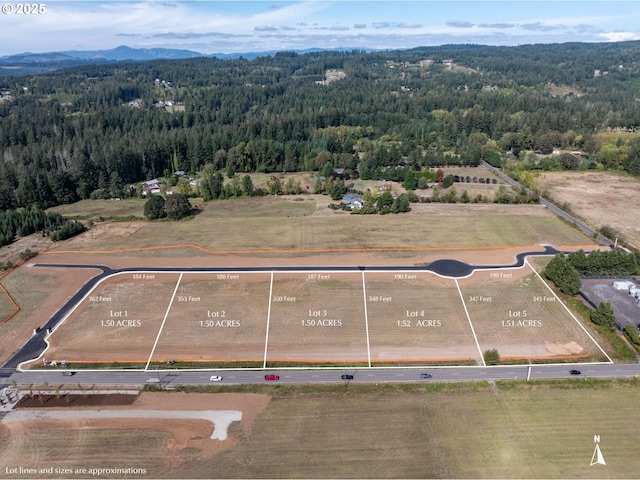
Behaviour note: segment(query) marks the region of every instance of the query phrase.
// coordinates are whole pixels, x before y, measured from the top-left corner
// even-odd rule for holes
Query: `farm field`
[[[202,212],[192,220],[181,222],[136,222],[126,231],[118,222],[112,231],[110,223],[103,229],[100,223],[87,232],[52,248],[51,252],[70,251],[108,252],[192,243],[200,248],[199,255],[239,253],[277,254],[282,257],[319,252],[377,249],[427,249],[432,248],[506,247],[539,244],[568,245],[583,245],[592,243],[590,239],[562,222],[543,207],[537,205],[449,204],[413,204],[411,213],[398,215],[350,215],[343,212],[335,213],[325,207],[328,196],[303,196],[300,200],[278,197],[243,199],[208,203]],[[154,256],[174,256],[175,252],[153,251]],[[118,235],[113,235],[119,228],[124,230]]]
[[[170,409],[179,404],[182,410],[227,408],[242,409],[243,419],[228,428],[229,437],[223,441],[208,439],[211,431],[205,422],[180,420],[106,421],[43,420],[0,424],[0,471],[20,465],[30,468],[111,468],[118,467],[146,469],[145,477],[154,478],[635,478],[637,471],[637,425],[640,420],[640,390],[636,381],[565,380],[556,382],[498,382],[494,385],[476,384],[387,384],[314,387],[312,395],[308,387],[252,387],[255,393],[188,394],[182,393],[144,393],[131,407],[142,409]],[[590,465],[595,448],[594,435],[600,439],[599,446],[607,465]],[[47,475],[46,478],[69,478],[63,475]]]
[[[143,270],[112,275],[97,285],[68,317],[49,336],[50,347],[45,353],[47,360],[72,364],[135,365],[139,368],[171,360],[203,367],[219,366],[290,367],[298,365],[440,365],[454,363],[483,364],[482,352],[496,348],[505,362],[522,359],[550,361],[609,361],[606,355],[529,266],[519,268],[480,271],[459,280],[441,277],[427,271],[353,272],[324,271],[191,273],[162,273]]]
[[[626,241],[635,246],[640,246],[640,225],[637,220],[636,212],[632,205],[640,187],[640,180],[629,175],[606,172],[583,171],[585,172],[543,172],[535,179],[541,191],[548,191],[554,201],[561,206],[566,203],[577,216],[584,219],[595,229],[608,226],[621,234]]]

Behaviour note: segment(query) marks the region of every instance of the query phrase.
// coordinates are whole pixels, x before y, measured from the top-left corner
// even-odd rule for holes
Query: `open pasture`
[[[411,212],[397,215],[351,215],[341,211],[337,213],[319,206],[329,198],[325,196],[303,195],[298,202],[293,198],[275,197],[242,199],[208,203],[202,212],[190,220],[181,222],[136,222],[136,228],[122,233],[120,237],[106,235],[91,237],[92,230],[67,241],[52,251],[109,252],[125,250],[133,256],[152,254],[156,257],[176,256],[175,250],[149,249],[187,244],[200,246],[199,254],[251,253],[265,255],[277,254],[282,257],[320,252],[371,250],[393,253],[398,250],[411,250],[417,253],[436,248],[507,247],[541,244],[564,245],[583,245],[593,243],[590,239],[561,221],[543,207],[538,205],[450,204],[413,204]],[[184,252],[193,256],[193,249]]]
[[[465,383],[449,384],[430,383],[315,386],[311,395],[307,386],[289,386],[285,389],[264,385],[250,387],[263,395],[218,394],[142,393],[140,400],[146,403],[133,407],[143,409],[193,409],[230,408],[243,410],[243,421],[229,426],[229,438],[223,442],[210,439],[210,423],[174,419],[53,421],[49,419],[0,424],[0,471],[21,466],[32,468],[99,468],[130,467],[145,470],[148,478],[537,478],[637,478],[637,426],[640,421],[640,388],[635,380],[566,380],[553,382],[498,382],[494,385]],[[605,464],[590,465],[598,437]],[[41,478],[70,478],[70,475],[45,475]]]
[[[541,190],[549,193],[554,202],[560,205],[565,205],[580,218],[585,219],[588,225],[595,229],[608,226],[621,235],[622,239],[637,247],[640,246],[640,225],[637,220],[637,215],[633,204],[640,186],[640,180],[630,175],[616,172],[586,171],[578,172],[545,172],[536,177],[536,182]]]
[[[59,205],[50,209],[50,211],[55,212],[67,217],[71,217],[81,219],[95,219],[101,217],[105,218],[116,217],[144,217],[144,205],[147,199],[129,198],[129,199],[95,200],[82,200],[72,204]]]
[[[8,292],[4,289],[0,287],[0,324],[4,323],[10,316],[16,312],[16,305],[12,302]]]

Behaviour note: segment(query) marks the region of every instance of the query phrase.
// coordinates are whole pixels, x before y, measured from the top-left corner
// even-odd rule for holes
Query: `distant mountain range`
[[[251,59],[261,56],[274,56],[278,51],[247,52],[226,54],[222,53],[205,54],[189,50],[158,48],[133,48],[126,46],[120,46],[114,49],[104,50],[92,50],[82,51],[78,50],[42,53],[25,53],[0,57],[0,65],[22,65],[60,62],[65,63],[111,61],[144,61],[162,59],[182,59],[198,57],[214,57],[222,59],[236,59],[241,57]],[[302,50],[294,50],[300,54],[327,50],[318,48],[311,48]],[[340,48],[333,51],[348,51],[353,50],[348,48]],[[371,48],[366,51],[373,51]]]
[[[183,59],[199,57],[215,57],[221,59],[236,59],[241,57],[250,60],[263,56],[273,56],[281,50],[276,50],[253,52],[232,53],[228,54],[222,53],[205,54],[189,50],[158,48],[133,48],[126,46],[120,46],[113,49],[105,50],[89,50],[85,51],[77,50],[55,52],[35,53],[30,52],[0,57],[0,76],[17,76],[51,72],[61,68],[91,63],[129,61],[147,61],[163,59]],[[354,48],[340,48],[332,49],[311,48],[302,50],[286,50],[301,54],[324,51],[352,51]],[[356,49],[363,51],[372,52],[376,49]]]

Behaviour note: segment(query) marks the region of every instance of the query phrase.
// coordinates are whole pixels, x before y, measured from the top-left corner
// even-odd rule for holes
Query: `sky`
[[[640,39],[640,0],[614,1],[479,1],[440,1],[422,0],[404,1],[370,0],[226,1],[188,0],[35,0],[40,6],[37,12],[25,13],[18,1],[0,0],[0,56],[28,52],[36,53],[75,50],[100,50],[125,45],[135,48],[172,48],[192,50],[201,53],[232,53],[315,48],[355,48],[392,49],[451,44],[516,45],[539,43],[588,42],[609,42]]]

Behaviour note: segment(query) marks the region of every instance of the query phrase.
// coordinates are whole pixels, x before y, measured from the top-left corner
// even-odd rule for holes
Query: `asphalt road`
[[[46,383],[53,386],[75,386],[79,384],[84,387],[97,386],[138,386],[150,383],[164,387],[186,385],[287,384],[359,383],[465,381],[527,380],[561,378],[573,378],[577,380],[593,378],[626,377],[640,377],[640,364],[588,364],[568,365],[531,365],[478,367],[373,368],[369,369],[265,370],[169,371],[78,371],[72,377],[63,376],[61,371],[40,371],[14,372],[6,381],[7,385],[14,381],[22,385],[42,385]],[[273,373],[280,376],[279,381],[265,381],[264,376]],[[421,372],[427,372],[433,376],[429,379],[420,379]],[[341,380],[342,374],[350,374],[354,376],[353,380]],[[580,370],[581,375],[572,375],[568,372],[572,369]],[[211,376],[223,376],[222,381],[212,381]]]
[[[609,246],[613,244],[613,241],[603,236],[587,226],[586,224],[579,220],[552,203],[542,198],[539,198],[539,203],[544,206],[563,219],[577,227],[581,231],[601,244],[605,246]],[[499,169],[483,161],[483,167],[487,168],[511,185],[519,189],[524,188],[520,184],[505,174]],[[531,190],[525,188],[525,190],[528,194],[532,194]]]

